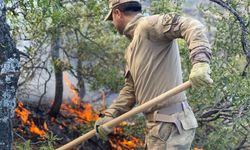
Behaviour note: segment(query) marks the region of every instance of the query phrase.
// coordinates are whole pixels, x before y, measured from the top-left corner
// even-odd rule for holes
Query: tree
[[[28,97],[38,90],[42,93],[36,93],[39,97],[38,108],[47,91],[47,84],[51,79],[53,73],[57,74],[56,83],[61,83],[56,87],[62,87],[62,76],[62,72],[67,71],[78,79],[78,91],[80,91],[80,95],[83,99],[85,92],[85,81],[91,84],[92,89],[103,88],[107,90],[118,91],[122,84],[123,66],[123,53],[126,43],[125,38],[119,38],[116,32],[113,32],[109,23],[102,21],[107,10],[107,6],[103,9],[106,5],[106,1],[97,0],[93,1],[51,1],[44,0],[40,1],[8,1],[9,6],[8,13],[12,28],[12,32],[16,41],[26,43],[21,53],[21,79],[19,82],[19,93]],[[56,38],[60,38],[60,52],[60,56],[57,60],[51,53],[49,48],[51,44]],[[62,88],[57,91],[55,101],[52,107],[53,112],[59,112],[60,105],[62,101],[57,96],[62,95]],[[60,27],[60,31],[56,32],[57,27]],[[113,43],[121,43],[116,45]],[[52,51],[56,50],[53,47]]]
[[[212,41],[213,52],[212,71],[213,69],[212,77],[214,81],[213,87],[209,88],[209,92],[201,90],[199,94],[197,91],[191,91],[192,101],[195,105],[196,114],[199,119],[200,127],[197,133],[197,138],[198,144],[202,144],[205,149],[248,149],[250,146],[249,128],[250,124],[249,118],[250,112],[249,106],[250,102],[249,91],[249,73],[242,77],[242,73],[246,64],[246,59],[247,49],[242,48],[242,30],[241,25],[233,14],[223,7],[220,6],[215,3],[212,3],[208,6],[202,6],[202,12],[207,21],[207,25],[210,26],[210,32],[215,34]],[[224,0],[219,2],[223,2],[233,9],[239,14],[245,27],[249,30],[249,9],[250,3],[246,0],[241,1],[237,0],[233,0],[227,3]],[[246,32],[246,40],[249,40],[249,32]],[[247,43],[246,48],[249,47],[249,43]],[[213,30],[215,26],[216,32]]]
[[[54,64],[55,80],[56,85],[55,86],[55,95],[53,104],[51,107],[50,113],[49,111],[50,116],[55,117],[59,114],[61,105],[63,100],[63,73],[62,66],[60,66],[60,59],[59,55],[60,45],[60,27],[56,28],[52,35],[52,43],[51,50],[52,60]]]
[[[4,1],[0,0],[0,50],[1,54],[0,59],[0,110],[0,149],[3,150],[11,150],[12,148],[13,135],[12,134],[12,117],[14,117],[14,112],[16,104],[16,92],[19,73],[19,54],[17,49],[16,48],[10,35],[10,29],[6,22],[6,10],[4,6]]]

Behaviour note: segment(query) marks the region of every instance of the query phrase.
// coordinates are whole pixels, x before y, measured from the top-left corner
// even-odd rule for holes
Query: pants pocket
[[[151,140],[156,141],[160,140],[164,142],[166,142],[171,134],[172,131],[174,127],[174,124],[171,123],[161,122],[159,123],[150,130],[148,136]]]

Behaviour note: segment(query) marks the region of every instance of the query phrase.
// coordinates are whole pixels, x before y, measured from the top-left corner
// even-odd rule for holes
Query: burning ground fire
[[[71,82],[68,77],[67,74],[64,74],[64,80],[66,84],[69,88],[72,91],[73,95],[70,99],[71,99],[71,104],[62,103],[61,108],[61,112],[65,118],[73,118],[75,122],[81,125],[83,124],[87,124],[91,122],[95,121],[98,119],[98,115],[94,110],[90,103],[82,102],[75,87]],[[33,117],[32,113],[27,109],[25,108],[23,103],[18,101],[18,105],[16,109],[16,116],[21,120],[22,124],[22,126],[28,126],[29,130],[32,134],[37,135],[43,139],[48,132],[49,128],[47,124],[46,121],[40,121],[38,125]],[[109,140],[109,142],[112,147],[112,149],[117,150],[123,150],[130,149],[128,150],[134,149],[138,147],[142,147],[144,142],[139,139],[132,136],[125,137],[123,134],[123,129],[120,127],[118,127],[114,129],[114,133]],[[70,123],[72,124],[73,122],[69,122],[67,123],[62,121],[59,126],[58,124],[59,129],[63,129],[64,127],[68,127]],[[56,123],[56,119],[52,117],[51,121]],[[127,122],[120,125],[123,126],[128,126]]]
[[[111,145],[115,150],[119,150],[128,149],[139,147],[143,147],[144,143],[139,139],[132,136],[129,136],[128,139],[124,138],[117,138],[119,139],[110,138],[109,141]],[[122,136],[124,132],[123,129],[124,128],[118,127],[114,129],[114,134],[118,136]],[[125,123],[124,125],[126,125]]]
[[[41,137],[44,137],[45,136],[47,131],[48,131],[48,128],[46,122],[43,123],[43,129],[41,129],[36,125],[35,124],[33,120],[31,122],[29,119],[30,114],[31,116],[31,112],[25,108],[24,109],[23,104],[22,102],[18,102],[18,104],[16,110],[15,109],[17,117],[19,117],[22,123],[22,125],[27,125],[31,127],[29,129],[31,133],[38,135]]]

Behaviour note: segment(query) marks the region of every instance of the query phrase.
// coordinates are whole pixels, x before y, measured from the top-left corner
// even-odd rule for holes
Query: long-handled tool
[[[115,118],[109,122],[106,123],[102,126],[113,127],[126,120],[132,116],[141,112],[143,112],[147,110],[149,108],[156,105],[157,104],[172,96],[173,96],[183,91],[184,91],[190,87],[191,87],[191,83],[192,82],[188,81],[184,83],[164,93],[141,105],[122,115],[116,118]],[[67,150],[71,149],[77,145],[89,139],[94,136],[95,136],[95,131],[94,129],[85,134],[72,141],[57,149],[55,150]]]

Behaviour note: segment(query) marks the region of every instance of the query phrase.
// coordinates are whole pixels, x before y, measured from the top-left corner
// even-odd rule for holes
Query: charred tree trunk
[[[56,29],[56,33],[52,35],[52,51],[51,49],[52,59],[54,63],[55,77],[56,86],[55,89],[55,96],[53,104],[49,113],[50,116],[55,117],[59,114],[61,105],[62,104],[63,96],[63,70],[61,64],[59,53],[60,47],[60,33],[59,29],[60,28]]]
[[[14,116],[15,109],[16,103],[16,93],[17,85],[19,74],[19,53],[15,46],[11,37],[10,36],[10,29],[6,22],[6,17],[5,15],[6,11],[4,7],[4,1],[0,0],[0,54],[1,52],[0,59],[0,149],[3,150],[11,150],[12,148],[13,137],[12,130],[12,119]]]

